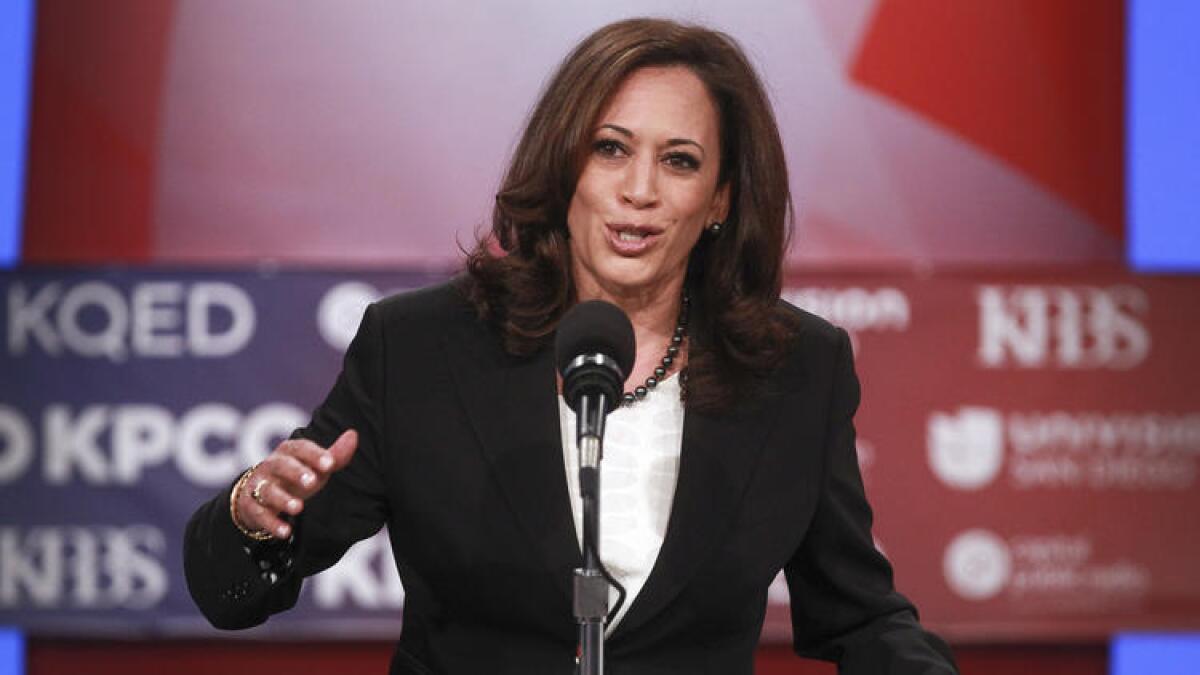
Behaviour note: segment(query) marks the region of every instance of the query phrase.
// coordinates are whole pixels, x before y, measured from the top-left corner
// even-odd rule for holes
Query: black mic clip
[[[577,413],[576,435],[578,446],[580,466],[580,490],[583,497],[591,497],[597,494],[599,482],[599,467],[602,456],[602,444],[606,416],[619,405],[621,398],[621,384],[624,378],[619,365],[615,360],[602,353],[580,355],[575,358],[563,369],[564,383],[564,398]]]

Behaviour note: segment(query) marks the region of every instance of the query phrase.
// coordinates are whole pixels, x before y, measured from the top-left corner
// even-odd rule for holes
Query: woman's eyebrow
[[[703,155],[704,149],[701,144],[691,139],[685,138],[672,138],[667,140],[665,146],[670,147],[681,145],[692,145],[699,149]],[[628,129],[612,123],[605,123],[599,128],[608,128],[631,139],[635,137],[635,133]]]
[[[615,124],[606,123],[602,124],[600,128],[607,128],[615,131],[627,137],[632,138],[636,135],[630,130]]]

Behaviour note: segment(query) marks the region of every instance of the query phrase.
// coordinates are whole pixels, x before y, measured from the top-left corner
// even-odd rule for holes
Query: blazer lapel
[[[508,355],[482,324],[476,324],[477,335],[447,335],[447,353],[466,412],[509,505],[528,536],[528,545],[541,552],[554,583],[569,601],[572,593],[570,570],[582,565],[566,483],[565,469],[562,458],[561,439],[552,351],[545,348],[532,357],[519,358]]]
[[[780,405],[780,397],[772,396],[751,410],[736,416],[718,418],[688,410],[685,417],[679,473],[666,535],[658,557],[646,583],[612,636],[614,640],[633,631],[663,610],[686,585],[713,546],[726,540],[725,534],[741,507],[748,483],[761,456],[767,435],[775,425]]]

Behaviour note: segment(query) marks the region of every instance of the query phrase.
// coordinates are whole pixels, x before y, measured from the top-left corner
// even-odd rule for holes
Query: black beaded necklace
[[[680,311],[674,331],[660,365],[654,369],[653,375],[647,377],[642,386],[638,386],[631,392],[625,392],[622,397],[621,406],[628,407],[645,398],[669,373],[679,353],[687,334],[688,313],[690,302],[689,296],[684,294],[681,300]],[[681,398],[686,397],[686,371],[680,371]]]

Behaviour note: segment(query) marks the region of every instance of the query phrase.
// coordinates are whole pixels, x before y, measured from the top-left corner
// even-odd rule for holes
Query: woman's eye
[[[594,143],[594,150],[597,154],[608,157],[615,157],[624,153],[624,149],[622,145],[616,141],[608,139],[601,139]]]
[[[677,169],[686,170],[695,170],[699,168],[700,163],[696,158],[689,154],[685,153],[671,153],[665,157],[665,162],[670,166]]]

